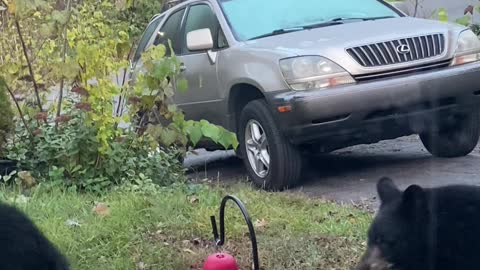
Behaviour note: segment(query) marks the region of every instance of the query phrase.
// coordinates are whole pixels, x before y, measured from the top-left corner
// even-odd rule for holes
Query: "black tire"
[[[420,134],[420,139],[427,150],[433,155],[438,157],[449,158],[462,157],[468,155],[474,150],[478,143],[480,134],[480,119],[478,110],[474,110],[467,113],[455,114],[453,124],[447,126],[442,124],[440,118],[437,127],[431,131]]]
[[[238,138],[239,138],[241,155],[246,168],[254,184],[266,190],[279,191],[292,187],[298,184],[300,180],[302,171],[302,157],[300,151],[285,138],[278,128],[268,108],[267,103],[263,100],[254,100],[247,104],[240,115]],[[245,142],[247,125],[250,121],[255,121],[259,123],[263,129],[268,145],[268,150],[270,158],[268,173],[262,179],[253,169],[247,154],[247,147]]]

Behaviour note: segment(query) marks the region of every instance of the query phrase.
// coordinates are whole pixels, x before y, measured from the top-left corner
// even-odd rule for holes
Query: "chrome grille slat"
[[[352,51],[355,56],[354,55],[354,59],[356,56],[357,61],[360,61],[363,66],[367,66],[367,64],[364,60],[363,57],[361,57],[357,50],[358,50],[358,48],[354,48]]]
[[[412,60],[418,60],[419,58],[416,50],[414,44],[413,40],[409,39],[407,39],[407,44],[410,46],[411,50],[411,54]]]
[[[423,45],[424,43],[427,50],[427,57],[431,57],[429,44],[428,43],[426,36],[422,36],[424,37],[421,37],[422,43]]]
[[[367,45],[367,48],[373,55],[378,64],[378,65],[382,65],[383,64],[378,57],[376,52],[375,52],[371,46],[370,44],[368,47]]]
[[[375,65],[373,61],[363,47],[359,47],[360,49],[366,57],[369,63],[371,63],[372,66],[376,66]]]
[[[365,67],[375,67],[405,63],[436,57],[442,55],[445,51],[445,38],[443,34],[431,34],[429,35],[417,36],[382,42],[362,45],[356,47],[348,48],[347,51],[359,64]],[[406,49],[400,46],[404,45],[406,45]],[[398,50],[405,49],[404,52]]]
[[[424,51],[423,45],[422,44],[421,39],[420,37],[416,37],[415,40],[416,44],[418,44],[419,49],[420,47],[421,59],[426,58]]]
[[[444,52],[442,51],[444,51],[445,39],[443,35],[439,35],[440,41],[440,51]]]
[[[388,62],[390,61],[388,61],[386,56],[378,44],[374,44],[374,45],[378,51],[379,51],[381,56],[383,60],[385,65],[390,63]]]
[[[437,35],[433,35],[432,38],[433,50],[433,54],[436,55],[437,55],[437,48],[436,39]]]
[[[387,44],[385,43],[381,43],[386,50],[388,54],[389,55],[391,60],[393,61],[391,62],[392,64],[395,63],[395,60],[391,52],[388,48]]]

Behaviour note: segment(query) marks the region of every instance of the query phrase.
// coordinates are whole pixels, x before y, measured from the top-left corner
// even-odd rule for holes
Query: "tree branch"
[[[6,88],[15,104],[20,117],[26,129],[32,138],[34,137],[32,132],[29,127],[24,117],[24,115],[19,104],[10,88],[9,87],[6,83],[5,81],[4,84],[5,88]]]
[[[33,83],[35,94],[37,100],[37,104],[40,110],[40,112],[43,112],[43,110],[39,93],[39,90],[34,74],[30,59],[29,58],[26,45],[21,31],[20,25],[17,18],[15,18],[14,21],[17,31],[22,47],[23,53],[26,60],[30,75]]]
[[[57,111],[56,116],[60,118],[61,113],[63,98],[64,85],[65,81],[65,77],[63,75],[60,82],[59,98],[58,96]],[[68,20],[64,27],[63,36],[63,46],[62,57],[62,61],[65,65],[66,59],[67,39],[67,30]],[[68,0],[67,5],[67,11],[70,12],[71,8],[71,0]],[[56,127],[58,126],[58,122],[56,120]]]
[[[418,12],[419,2],[419,0],[414,0],[415,2],[414,13],[413,17],[416,17]]]

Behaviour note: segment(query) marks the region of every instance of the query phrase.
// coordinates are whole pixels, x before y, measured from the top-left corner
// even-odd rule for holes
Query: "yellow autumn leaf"
[[[16,7],[15,2],[14,0],[10,1],[12,2],[8,1],[9,2],[5,1],[7,5],[8,11],[11,15],[15,15],[16,11]]]

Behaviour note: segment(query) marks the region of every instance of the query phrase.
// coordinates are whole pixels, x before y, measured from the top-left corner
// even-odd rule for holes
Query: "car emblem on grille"
[[[401,54],[406,54],[410,52],[411,52],[411,50],[409,46],[405,44],[402,44],[396,47],[396,51]]]

